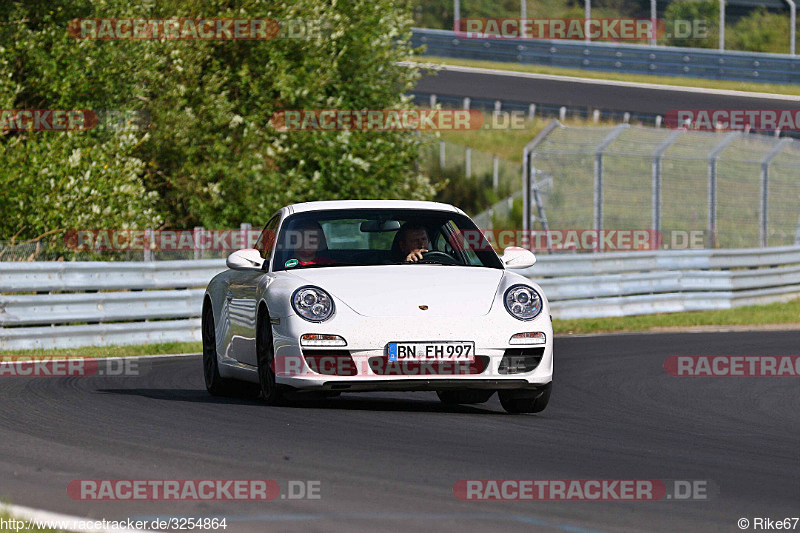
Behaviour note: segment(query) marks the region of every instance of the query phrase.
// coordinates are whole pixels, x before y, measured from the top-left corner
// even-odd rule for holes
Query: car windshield
[[[273,271],[337,266],[408,265],[430,264],[486,267],[502,269],[503,265],[491,246],[471,220],[466,216],[453,212],[408,209],[380,210],[347,209],[306,212],[288,216],[282,225],[276,245]]]

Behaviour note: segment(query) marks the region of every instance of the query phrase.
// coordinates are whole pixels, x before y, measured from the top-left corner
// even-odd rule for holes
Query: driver
[[[407,223],[402,226],[398,232],[398,244],[404,261],[409,262],[416,262],[422,259],[422,254],[429,251],[430,245],[427,233],[423,225],[412,223]]]

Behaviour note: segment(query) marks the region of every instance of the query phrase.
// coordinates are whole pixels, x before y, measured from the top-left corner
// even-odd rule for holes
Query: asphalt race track
[[[796,96],[767,98],[697,92],[691,90],[638,87],[619,85],[606,85],[596,82],[525,77],[511,74],[464,72],[448,70],[442,70],[435,74],[422,77],[416,85],[415,92],[483,99],[499,100],[574,108],[591,108],[645,114],[666,114],[669,110],[684,109],[795,109],[799,105]]]
[[[6,502],[73,515],[107,519],[227,516],[229,531],[572,531],[738,531],[738,518],[769,517],[774,519],[800,516],[800,391],[798,378],[680,378],[667,376],[662,364],[669,355],[797,355],[799,332],[776,332],[623,335],[556,339],[556,381],[550,406],[542,415],[505,415],[496,398],[482,406],[444,407],[433,393],[393,393],[354,395],[291,407],[268,407],[245,397],[215,400],[204,391],[200,357],[151,360],[140,377],[40,378],[0,377],[0,499]],[[457,500],[452,487],[460,479],[517,479],[622,479],[705,480],[719,492],[706,501],[637,501],[475,502]],[[65,489],[71,480],[90,479],[274,479],[285,489],[289,480],[320,480],[321,500],[244,502],[91,502],[71,500]]]

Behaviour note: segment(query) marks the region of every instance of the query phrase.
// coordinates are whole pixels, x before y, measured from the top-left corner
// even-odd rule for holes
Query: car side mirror
[[[264,260],[258,250],[254,249],[244,249],[233,252],[229,255],[226,261],[227,267],[234,270],[260,270],[264,264]]]
[[[501,259],[506,267],[510,269],[523,269],[533,266],[536,262],[535,255],[530,251],[526,249],[517,247],[509,247],[505,249]]]

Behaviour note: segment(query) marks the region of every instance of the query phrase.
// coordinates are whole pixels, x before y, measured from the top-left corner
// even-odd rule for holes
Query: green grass
[[[797,324],[800,330],[800,300],[794,300],[789,302],[755,306],[749,306],[726,310],[647,315],[588,319],[554,320],[554,331],[555,335],[619,332],[637,332],[657,330],[664,328],[688,328],[698,326],[763,326],[783,324]]]
[[[451,143],[467,146],[473,149],[496,155],[502,159],[518,163],[522,163],[522,153],[524,146],[534,138],[553,118],[536,118],[532,120],[525,120],[523,129],[509,129],[501,130],[481,129],[465,131],[441,131],[435,136],[430,136],[431,143],[435,145],[436,137]],[[563,124],[575,127],[592,126],[599,127],[603,126],[607,127],[616,125],[616,123],[601,121],[596,124],[590,120],[568,117]]]
[[[0,351],[0,356],[7,355],[46,356],[79,356],[96,358],[170,354],[189,353],[198,353],[202,351],[202,343],[198,342],[182,343],[172,342],[168,343],[122,346],[88,347],[61,349],[48,349],[14,350]]]
[[[422,56],[416,60],[420,63],[429,63],[481,68],[486,68],[510,71],[578,77],[606,80],[646,83],[727,90],[770,93],[788,95],[800,95],[800,86],[739,81],[676,77],[606,72],[598,71],[506,62],[499,62],[453,58],[445,58],[434,56]]]

